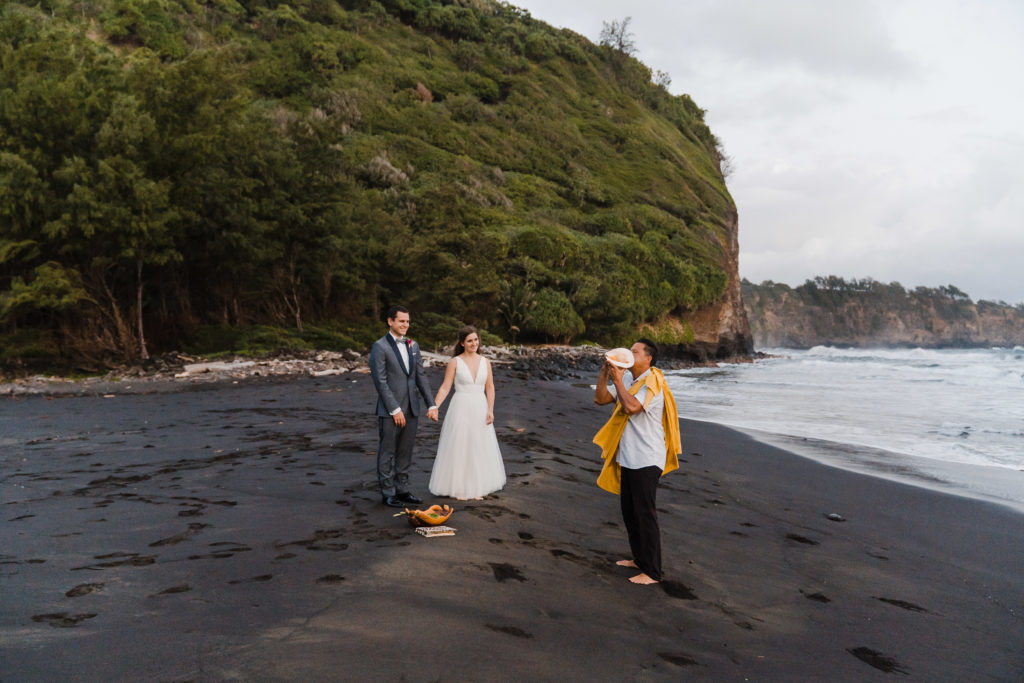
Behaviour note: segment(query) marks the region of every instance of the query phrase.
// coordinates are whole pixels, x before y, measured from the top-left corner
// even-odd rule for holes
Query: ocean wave
[[[1020,401],[1024,374],[1019,353],[1008,350],[856,349],[822,346],[810,350],[774,349],[776,357],[745,364],[681,372],[687,379],[668,376],[682,416],[803,438],[816,438],[892,451],[931,460],[1024,469],[1024,451],[1019,440],[1024,436],[1024,402]]]
[[[853,379],[939,383],[944,382],[957,386],[973,386],[978,387],[995,384],[1018,388],[1024,381],[1024,375],[1017,360],[1005,350],[977,349],[966,350],[924,349],[851,349],[827,346],[819,346],[805,351],[785,350],[786,358],[774,359],[776,363],[794,362],[809,373],[819,373],[821,377],[834,376],[838,382],[842,373],[854,372]]]
[[[966,438],[970,436],[972,429],[971,425],[965,425],[957,423],[946,423],[941,424],[939,428],[930,432],[931,433],[946,437]]]
[[[997,436],[1005,436],[1017,438],[1024,438],[1024,429],[994,429],[987,428],[980,430],[982,433]]]

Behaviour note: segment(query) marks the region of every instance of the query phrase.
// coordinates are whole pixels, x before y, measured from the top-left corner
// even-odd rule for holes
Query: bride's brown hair
[[[470,325],[461,329],[458,333],[458,340],[455,346],[453,357],[460,355],[465,352],[464,341],[470,335],[476,333],[479,339],[479,334],[476,328]]]

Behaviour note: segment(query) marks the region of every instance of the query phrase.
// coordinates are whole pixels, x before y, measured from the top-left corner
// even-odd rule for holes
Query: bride
[[[488,360],[478,353],[480,342],[479,334],[474,327],[468,326],[460,330],[453,357],[448,364],[443,382],[435,398],[435,404],[440,408],[454,385],[455,391],[443,423],[429,485],[431,494],[453,497],[461,500],[476,499],[502,488],[507,480],[493,423],[494,385]]]

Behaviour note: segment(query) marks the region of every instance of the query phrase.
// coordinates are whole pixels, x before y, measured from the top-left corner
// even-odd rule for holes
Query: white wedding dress
[[[472,374],[469,367],[461,357],[457,356],[453,395],[441,429],[437,451],[428,488],[432,494],[467,499],[481,497],[500,489],[506,484],[506,475],[493,423],[485,424],[488,408],[485,388],[490,367],[486,358],[481,358],[476,378]]]

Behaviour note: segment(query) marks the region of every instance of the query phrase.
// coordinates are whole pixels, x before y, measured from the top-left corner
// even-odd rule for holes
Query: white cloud
[[[521,2],[535,17],[597,39],[602,22],[630,15],[640,58],[650,66],[670,73],[673,92],[690,94],[707,113],[708,123],[733,159],[735,171],[727,182],[740,212],[741,274],[756,282],[765,279],[798,284],[811,277],[827,274],[901,282],[906,286],[954,284],[976,297],[1024,302],[1024,225],[1024,131],[1024,89],[1019,86],[1024,57],[1024,3],[1013,0],[968,3],[955,0],[638,0],[626,8],[613,0]]]

